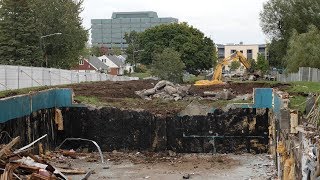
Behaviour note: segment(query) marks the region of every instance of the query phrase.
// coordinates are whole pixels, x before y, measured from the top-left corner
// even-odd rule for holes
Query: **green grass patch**
[[[299,110],[301,112],[303,112],[305,110],[306,104],[306,97],[302,96],[294,96],[290,97],[290,99],[289,108]]]
[[[151,77],[151,75],[152,77],[151,72],[148,71],[144,73],[132,73],[131,72],[130,77],[139,77],[137,78],[141,79],[148,77]]]
[[[320,83],[316,82],[294,82],[290,84],[293,85],[286,90],[286,91],[290,93],[320,93]]]
[[[0,98],[3,98],[13,96],[25,94],[28,94],[32,92],[40,91],[45,90],[53,87],[49,87],[45,86],[46,87],[39,87],[25,88],[21,89],[13,90],[0,91]]]
[[[99,106],[104,104],[98,99],[100,98],[95,97],[79,96],[75,96],[75,100],[85,104],[86,104],[94,105]]]
[[[184,83],[191,84],[193,84],[197,81],[206,79],[205,78],[205,76],[199,75],[197,76],[191,75],[189,78],[184,80]]]

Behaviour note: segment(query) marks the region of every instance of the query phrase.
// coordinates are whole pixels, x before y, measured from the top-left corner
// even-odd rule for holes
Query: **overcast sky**
[[[230,43],[238,43],[242,41],[247,44],[265,43],[266,39],[265,35],[262,32],[259,23],[259,14],[262,9],[263,4],[267,0],[187,0],[84,0],[84,11],[82,14],[84,26],[89,29],[91,25],[89,20],[94,19],[110,19],[113,12],[136,11],[153,11],[157,12],[159,17],[171,17],[178,18],[180,22],[186,22],[202,31],[207,36],[212,38],[214,42],[223,44]]]

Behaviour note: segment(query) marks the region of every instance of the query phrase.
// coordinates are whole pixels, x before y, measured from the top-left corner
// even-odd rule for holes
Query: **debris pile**
[[[235,98],[235,96],[233,92],[231,91],[233,90],[228,89],[224,89],[221,91],[207,91],[203,92],[203,97],[208,98],[206,99],[219,100],[230,100],[234,98]]]
[[[150,89],[146,89],[139,91],[135,91],[135,95],[136,94],[142,98],[147,100],[151,100],[153,98],[161,98],[167,100],[174,100],[176,101],[181,100],[189,94],[190,85],[186,86],[182,86],[178,84],[176,84],[176,85],[171,82],[163,80],[164,81],[159,81],[154,87]]]
[[[1,145],[0,156],[0,169],[1,171],[0,180],[15,179],[26,179],[31,180],[35,179],[40,180],[46,180],[57,179],[66,180],[70,179],[64,174],[74,175],[75,174],[85,174],[83,179],[87,179],[93,172],[91,171],[87,172],[83,170],[71,168],[70,166],[66,167],[55,167],[48,163],[48,161],[56,161],[60,163],[67,164],[66,159],[70,158],[74,159],[78,158],[82,158],[93,159],[93,161],[98,161],[98,158],[91,155],[87,153],[78,153],[72,150],[61,150],[54,152],[43,152],[43,148],[41,143],[39,143],[39,155],[35,155],[29,152],[34,148],[36,143],[48,135],[44,135],[35,141],[26,146],[16,150],[12,148],[20,142],[20,138],[19,136],[11,140],[9,144]]]

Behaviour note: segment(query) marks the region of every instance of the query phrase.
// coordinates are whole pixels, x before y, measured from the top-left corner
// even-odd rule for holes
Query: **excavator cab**
[[[207,86],[214,85],[223,84],[222,77],[222,69],[232,61],[240,61],[241,65],[242,63],[250,73],[253,73],[250,62],[246,59],[240,51],[236,51],[235,53],[219,62],[215,68],[212,80],[204,80],[196,81],[194,85],[197,86]]]

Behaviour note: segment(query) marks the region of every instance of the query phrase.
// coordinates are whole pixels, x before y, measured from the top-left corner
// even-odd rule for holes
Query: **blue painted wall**
[[[3,123],[9,120],[29,115],[33,112],[43,109],[45,109],[57,107],[57,108],[62,107],[75,107],[72,103],[72,89],[53,89],[26,95],[18,96],[2,99],[0,99],[0,123]]]

